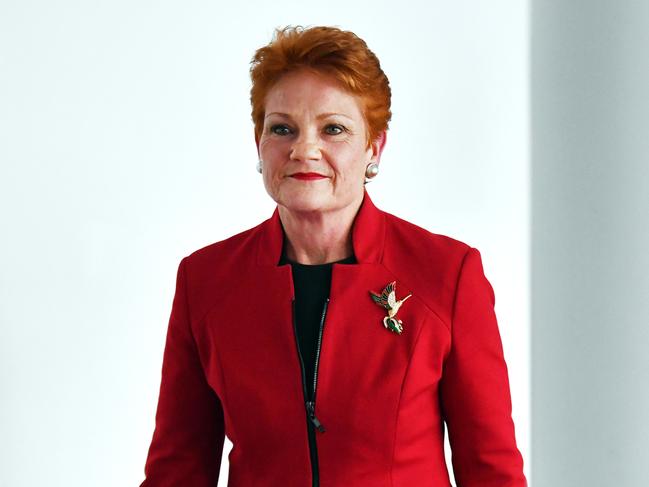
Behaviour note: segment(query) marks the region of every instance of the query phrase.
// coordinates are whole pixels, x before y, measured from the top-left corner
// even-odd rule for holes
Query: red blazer
[[[494,309],[494,291],[484,274],[479,250],[452,238],[433,233],[375,207],[366,191],[351,232],[357,265],[333,264],[329,306],[324,323],[318,364],[315,414],[327,431],[315,433],[321,487],[449,487],[450,483],[444,457],[444,425],[446,421],[452,453],[452,464],[458,487],[524,487],[523,460],[516,444],[507,368]],[[229,455],[229,487],[311,487],[312,477],[303,382],[292,315],[293,287],[291,265],[278,266],[284,237],[277,207],[271,217],[257,226],[193,252],[180,262],[165,346],[155,428],[146,463],[143,487],[215,487],[218,480],[225,434],[234,445]],[[388,312],[371,298],[370,291],[378,293],[395,280],[397,300],[411,294],[395,316],[402,321],[402,334],[387,329],[382,321]]]

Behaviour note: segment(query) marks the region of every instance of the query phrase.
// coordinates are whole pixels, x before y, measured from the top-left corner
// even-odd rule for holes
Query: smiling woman
[[[384,130],[367,148],[367,131],[360,101],[333,78],[302,69],[283,76],[268,93],[265,104],[267,113],[264,118],[263,130],[257,144],[262,163],[264,184],[268,193],[280,206],[280,218],[290,227],[285,230],[295,233],[298,240],[304,231],[304,226],[293,219],[293,215],[320,228],[340,229],[339,239],[350,233],[335,222],[342,220],[351,222],[363,199],[362,183],[368,164],[378,164],[386,138]],[[324,262],[340,259],[352,253],[351,240],[341,247],[342,255],[336,252],[318,258]],[[312,263],[308,255],[298,255],[290,243],[296,239],[289,239],[287,253],[290,259]],[[313,241],[317,248],[327,249],[326,243]],[[323,238],[331,239],[332,231],[322,233]]]
[[[289,28],[278,30],[272,42],[257,51],[252,62],[252,116],[264,188],[277,205],[272,215],[257,226],[197,250],[180,261],[165,347],[156,424],[145,467],[144,487],[182,486],[214,487],[218,481],[225,435],[232,441],[228,486],[320,486],[450,487],[444,454],[444,422],[448,427],[454,473],[458,486],[524,487],[523,459],[516,445],[507,370],[494,309],[495,294],[483,271],[480,251],[462,241],[431,232],[375,207],[364,184],[377,175],[390,118],[391,89],[375,55],[356,34],[331,27]]]

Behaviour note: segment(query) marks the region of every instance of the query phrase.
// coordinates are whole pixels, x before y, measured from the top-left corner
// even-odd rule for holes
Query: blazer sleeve
[[[217,395],[207,382],[201,363],[190,325],[185,264],[187,257],[180,261],[177,273],[176,286],[167,332],[163,358],[161,382],[153,435],[145,465],[145,479],[140,487],[177,487],[181,486],[204,487],[215,487],[218,481],[224,440],[224,423],[222,405]]]
[[[471,246],[464,257],[459,274],[454,302],[451,329],[451,348],[445,360],[440,385],[440,396],[442,412],[446,421],[452,454],[452,464],[457,487],[526,487],[527,483],[523,471],[523,458],[516,445],[514,425],[511,414],[511,401],[508,374],[495,312],[495,296],[492,286],[484,275],[480,252]]]

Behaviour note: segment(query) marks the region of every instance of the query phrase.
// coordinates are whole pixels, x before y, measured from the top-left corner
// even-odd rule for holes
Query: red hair
[[[288,26],[282,29],[276,29],[272,41],[267,45],[257,50],[251,62],[250,74],[252,82],[251,94],[252,116],[255,128],[255,135],[259,140],[262,132],[265,113],[265,100],[269,91],[284,74],[302,69],[307,69],[320,74],[328,75],[339,81],[347,91],[359,98],[367,130],[367,147],[383,130],[387,130],[391,115],[391,91],[388,79],[380,66],[379,60],[362,39],[351,32],[332,27],[321,26],[308,28]]]

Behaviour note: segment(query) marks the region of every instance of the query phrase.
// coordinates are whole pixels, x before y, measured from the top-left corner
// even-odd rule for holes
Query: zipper
[[[307,402],[307,409],[310,413],[310,418],[316,428],[321,432],[326,432],[324,426],[320,423],[315,415],[315,409],[316,391],[319,360],[324,324],[329,301],[329,297],[328,296],[323,306],[323,310],[320,322],[319,332],[316,351],[314,370],[313,387],[313,400],[310,406]]]
[[[319,487],[319,481],[318,463],[317,452],[317,446],[315,440],[315,433],[312,434],[313,428],[322,433],[326,432],[325,428],[315,415],[315,404],[318,368],[320,351],[321,347],[324,322],[329,301],[329,296],[325,302],[320,322],[315,361],[314,367],[313,388],[313,400],[309,400],[304,362],[299,346],[299,342],[295,317],[295,298],[292,299],[292,312],[293,326],[300,366],[307,419],[307,430],[309,442],[310,454],[312,469],[312,483],[313,487]]]

